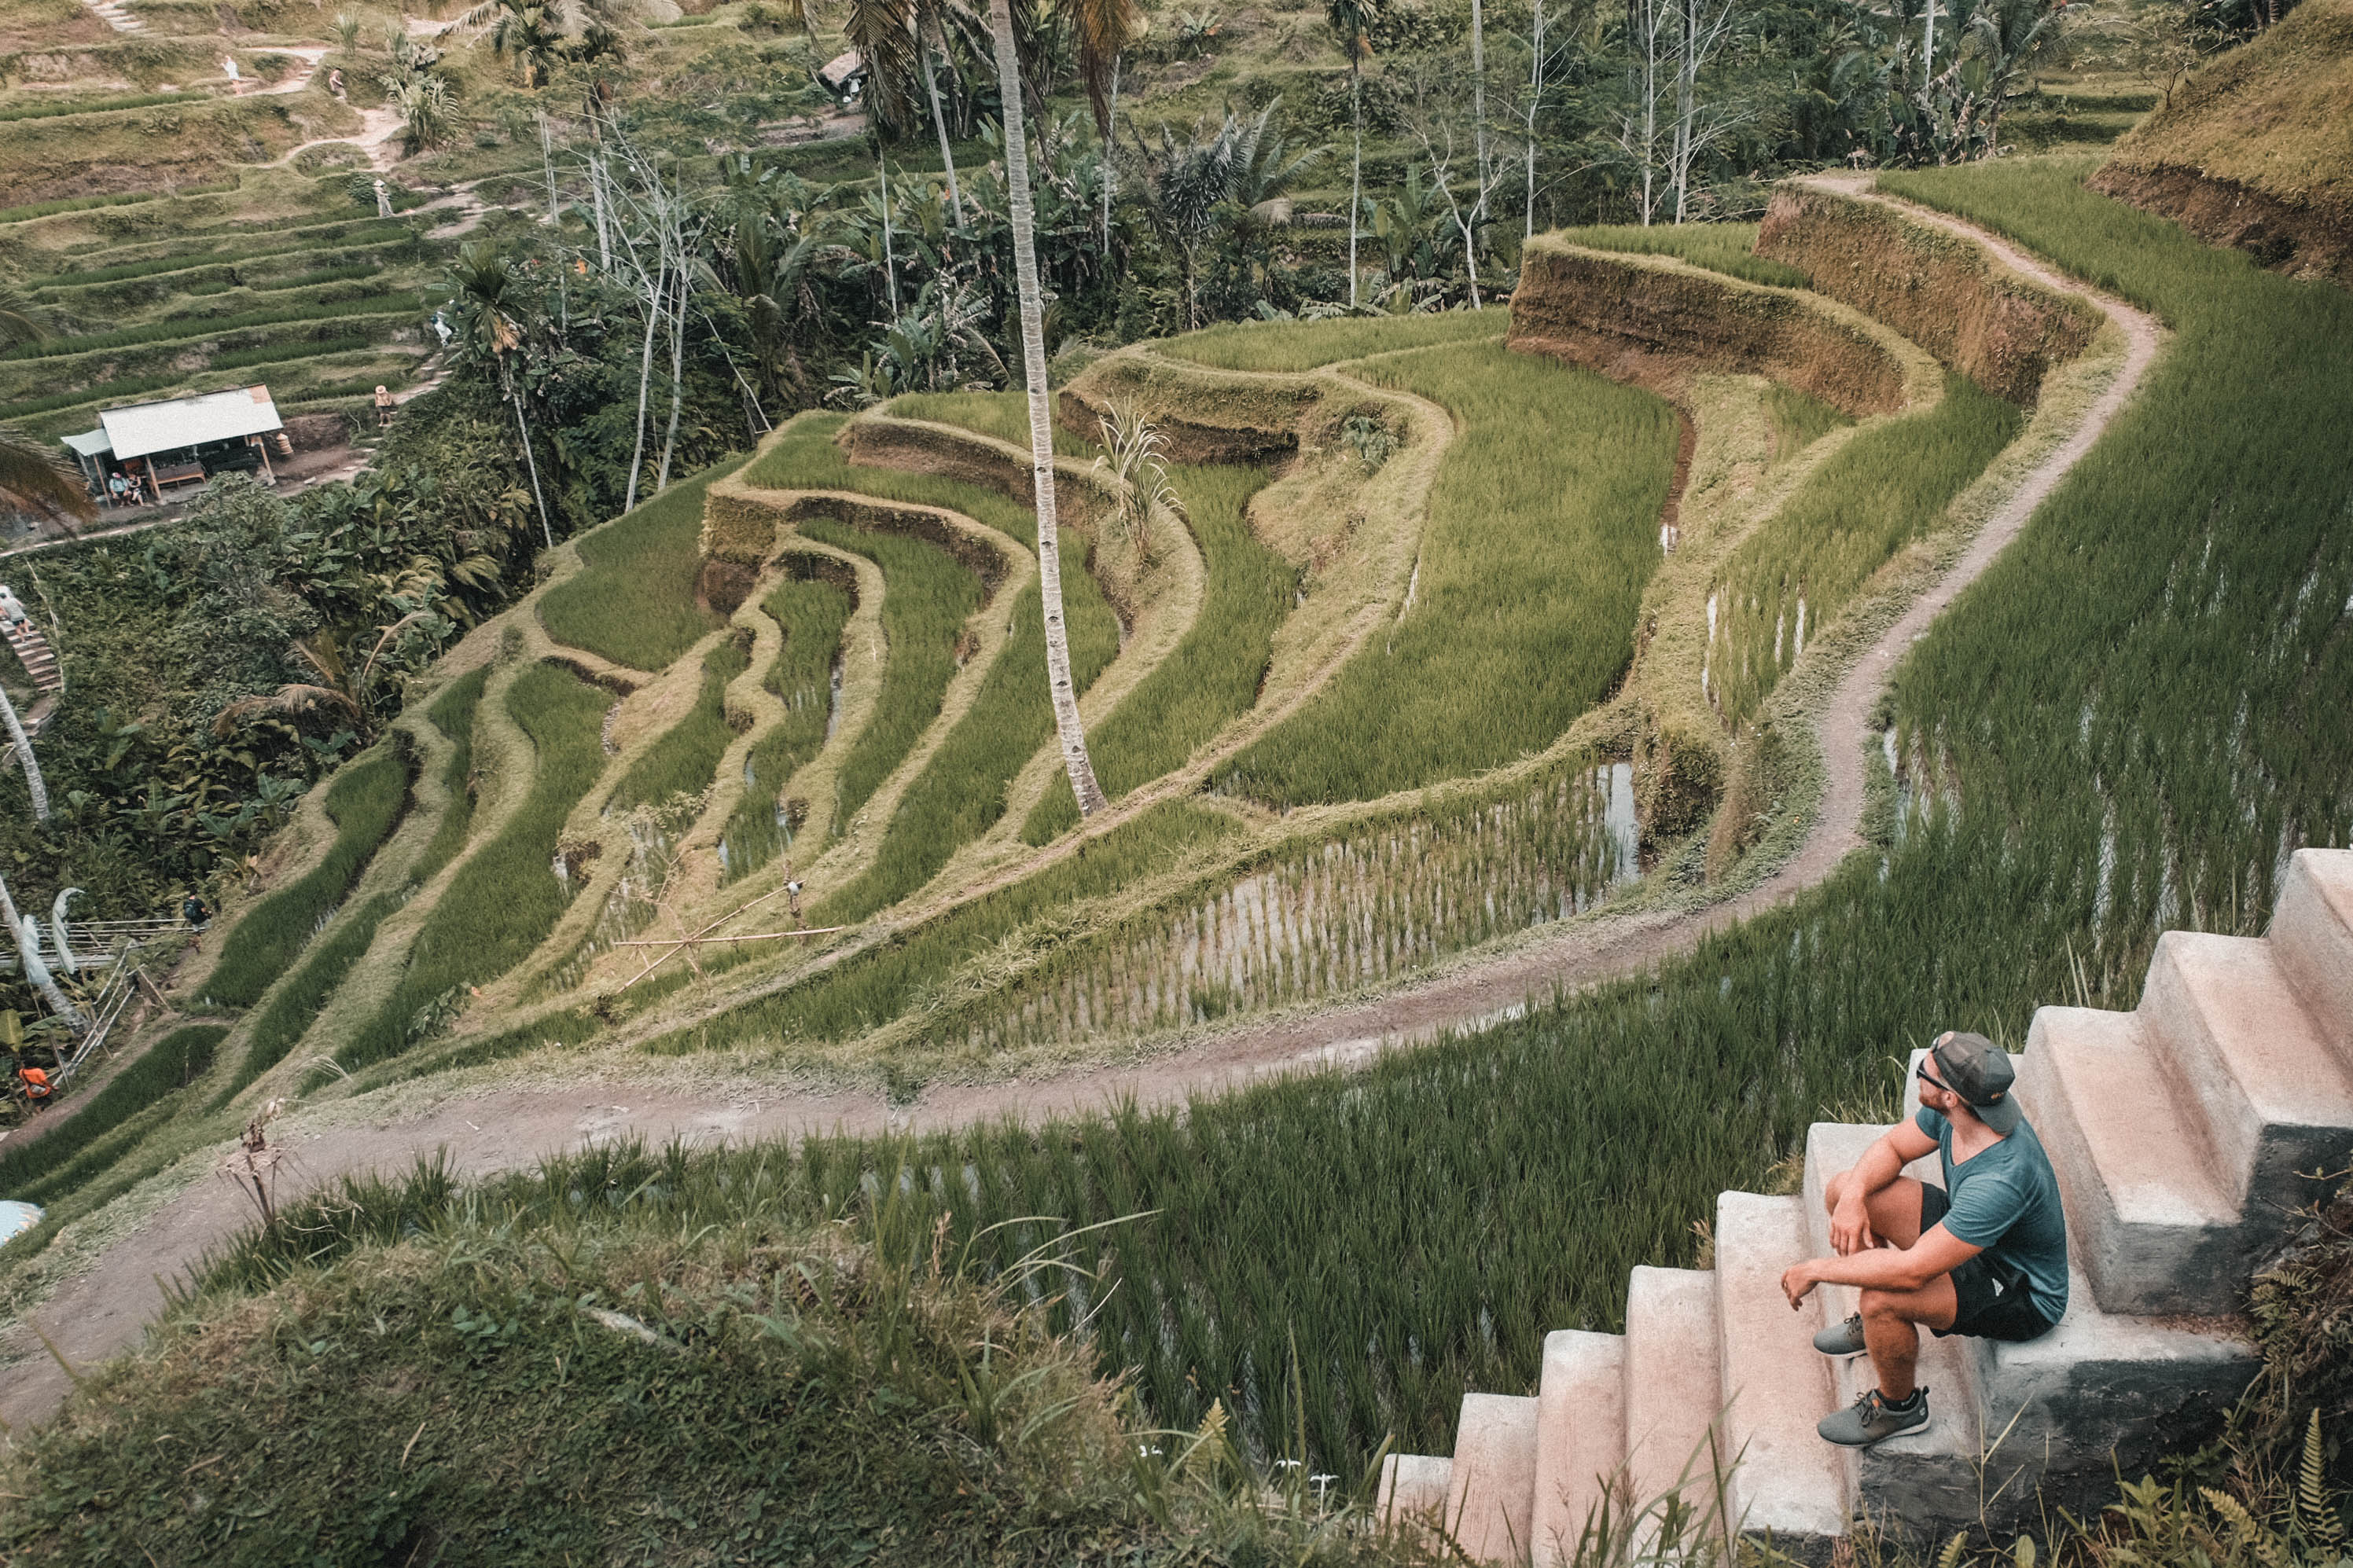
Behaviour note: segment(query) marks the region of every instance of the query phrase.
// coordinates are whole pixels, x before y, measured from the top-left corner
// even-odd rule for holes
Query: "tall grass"
[[[1810,288],[1811,279],[1802,269],[1753,255],[1759,225],[1739,223],[1704,223],[1669,226],[1589,226],[1561,230],[1560,237],[1573,244],[1612,252],[1674,257],[1698,266],[1756,283],[1796,289]]]
[[[1764,405],[1774,435],[1772,460],[1776,464],[1787,460],[1835,429],[1855,424],[1853,417],[1780,382],[1767,382],[1765,388]]]
[[[247,311],[213,318],[177,316],[157,321],[96,333],[45,339],[0,352],[0,360],[20,360],[58,358],[107,349],[183,341],[223,334],[237,330],[349,317],[419,312],[424,309],[420,295],[384,293],[331,301],[318,301],[270,310]]]
[[[553,639],[642,671],[660,671],[681,656],[723,619],[697,603],[703,498],[710,483],[740,468],[744,458],[733,458],[683,479],[633,510],[584,534],[577,542],[584,569],[540,596],[540,622]]]
[[[37,290],[77,287],[225,264],[224,256],[235,262],[290,254],[328,246],[358,247],[415,239],[417,233],[406,225],[369,217],[294,228],[266,230],[256,246],[243,246],[213,234],[201,237],[200,248],[189,248],[195,237],[173,244],[164,254],[141,259],[49,274],[33,281]]]
[[[892,399],[883,411],[894,416],[947,424],[976,431],[1028,449],[1030,435],[1026,391],[986,393],[905,394]],[[1059,456],[1088,458],[1100,451],[1099,443],[1057,426],[1053,432],[1054,449]]]
[[[698,796],[710,788],[718,762],[736,733],[729,722],[725,700],[725,687],[749,666],[749,650],[735,636],[721,640],[705,657],[696,700],[685,715],[629,768],[607,797],[606,812],[625,811],[640,805],[660,805],[681,794]]]
[[[77,1185],[90,1173],[106,1135],[203,1075],[212,1062],[215,1048],[228,1030],[225,1025],[191,1025],[171,1031],[84,1100],[57,1108],[47,1114],[70,1118],[37,1140],[0,1151],[0,1191],[18,1200],[45,1203]]]
[[[1810,476],[1802,486],[1724,563],[1711,592],[1712,626],[1702,684],[1727,726],[1737,728],[1754,718],[1811,635],[1838,615],[1876,570],[1936,523],[1948,504],[2018,435],[2023,413],[1957,374],[1947,374],[1945,398],[1936,407],[1861,432]]]
[[[401,816],[408,796],[409,766],[395,742],[389,741],[338,771],[328,789],[325,810],[339,830],[322,861],[308,873],[255,905],[228,934],[220,962],[206,984],[206,994],[215,1002],[236,1006],[249,1005],[278,978],[333,911]]]
[[[506,709],[534,746],[534,763],[528,792],[506,825],[459,870],[418,932],[406,972],[385,1006],[348,1041],[328,1042],[335,1060],[346,1072],[397,1053],[428,1032],[466,987],[495,979],[526,957],[553,929],[567,900],[568,889],[550,869],[559,834],[569,813],[603,773],[602,721],[612,697],[554,664],[536,663],[519,673],[507,691]]]
[[[1219,368],[1261,372],[1301,372],[1384,353],[1501,336],[1510,326],[1506,310],[1453,311],[1376,319],[1350,318],[1312,322],[1249,322],[1217,326],[1166,341],[1159,347],[1168,355]]]
[[[1658,525],[1674,466],[1679,429],[1672,410],[1658,397],[1550,361],[1482,343],[1436,349],[1366,367],[1367,378],[1431,398],[1452,411],[1462,430],[1440,464],[1409,601],[1398,619],[1359,650],[1315,699],[1219,772],[1218,786],[1277,805],[1367,798],[1503,763],[1544,748],[1616,684],[1630,658],[1639,597],[1659,559]]]
[[[905,1145],[808,1142],[801,1158],[816,1192],[901,1191],[953,1211],[957,1231],[1029,1214],[1076,1223],[1155,1211],[1154,1218],[1070,1249],[1115,1273],[1070,1310],[1090,1311],[1104,1363],[1130,1367],[1155,1417],[1181,1425],[1216,1397],[1270,1444],[1302,1419],[1317,1461],[1364,1456],[1388,1432],[1407,1450],[1444,1451],[1462,1390],[1532,1387],[1546,1330],[1618,1325],[1630,1265],[1684,1263],[1718,1189],[1756,1183],[1826,1108],[1893,1095],[1901,1051],[1947,1027],[1973,1027],[2016,1046],[2042,1002],[2131,1007],[2158,931],[2172,925],[2259,932],[2289,848],[2353,838],[2353,529],[2347,526],[2344,453],[2353,449],[2353,300],[2325,283],[2292,283],[2074,184],[2083,168],[2008,163],[1901,176],[1905,193],[1962,210],[2161,313],[2179,332],[2137,398],[1992,569],[1943,616],[1898,672],[1896,710],[1906,734],[1938,746],[1939,803],[1891,848],[1857,858],[1796,903],[1716,935],[1658,972],[1434,1049],[1391,1054],[1359,1073],[1289,1080],[1165,1113],[1088,1117],[1046,1130],[983,1129]],[[1042,1234],[1014,1225],[987,1245],[1026,1247]],[[1303,1407],[1288,1392],[1295,1342]]]
[[[431,879],[463,847],[470,833],[477,798],[472,769],[475,721],[490,670],[486,665],[460,677],[437,697],[427,711],[428,719],[453,744],[440,781],[450,797],[432,837],[411,875],[417,884]]]
[[[942,985],[953,972],[1021,929],[1063,911],[1078,901],[1113,893],[1175,861],[1182,853],[1236,830],[1233,820],[1181,800],[1158,805],[1027,879],[965,905],[897,940],[838,963],[800,985],[759,999],[714,1020],[658,1039],[648,1048],[666,1053],[794,1038],[831,1040],[854,1038],[894,1018],[925,994]]]
[[[1160,667],[1147,675],[1088,738],[1101,785],[1114,798],[1183,764],[1193,751],[1255,703],[1269,664],[1272,635],[1291,607],[1298,574],[1286,560],[1260,542],[1247,521],[1248,501],[1271,477],[1262,470],[1221,467],[1172,468],[1171,479],[1208,564],[1205,599],[1196,623]],[[1023,825],[1024,841],[1040,846],[1080,819],[1066,777],[1051,786]]]
[[[782,702],[786,711],[752,747],[745,757],[745,790],[723,835],[728,878],[739,877],[770,860],[790,843],[798,827],[782,793],[790,777],[817,754],[830,732],[833,715],[833,676],[839,663],[844,629],[856,605],[844,587],[817,577],[794,578],[778,586],[763,604],[763,610],[780,625],[784,643],[762,680],[764,688]]]

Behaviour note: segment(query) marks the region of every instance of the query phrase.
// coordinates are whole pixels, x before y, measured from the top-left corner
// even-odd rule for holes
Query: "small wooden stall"
[[[101,410],[99,429],[63,438],[99,498],[125,504],[161,503],[174,489],[200,485],[213,475],[231,471],[250,472],[265,484],[276,484],[268,445],[274,438],[281,455],[291,449],[266,384]],[[126,495],[116,497],[110,483],[118,474],[126,481]]]

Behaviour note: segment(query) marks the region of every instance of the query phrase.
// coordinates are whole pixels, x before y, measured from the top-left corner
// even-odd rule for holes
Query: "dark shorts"
[[[2056,1325],[2033,1305],[2024,1275],[2004,1264],[1991,1263],[1982,1252],[1950,1271],[1957,1298],[1957,1320],[1950,1328],[1931,1331],[1939,1336],[1966,1336],[2013,1342],[2032,1341],[2046,1333]],[[1941,1221],[1950,1206],[1946,1190],[1923,1183],[1921,1229],[1924,1234]]]

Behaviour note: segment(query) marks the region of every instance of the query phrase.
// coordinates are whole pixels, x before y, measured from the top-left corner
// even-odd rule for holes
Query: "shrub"
[[[398,821],[408,796],[408,764],[395,741],[340,769],[327,790],[326,808],[339,831],[322,860],[307,874],[255,905],[227,936],[220,961],[206,984],[206,995],[216,1002],[242,1007],[257,1000],[326,921]]]

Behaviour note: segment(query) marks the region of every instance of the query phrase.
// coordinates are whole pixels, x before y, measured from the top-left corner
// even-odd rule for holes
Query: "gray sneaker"
[[[1826,1416],[1818,1425],[1818,1434],[1828,1442],[1847,1447],[1868,1447],[1893,1436],[1925,1428],[1928,1421],[1926,1389],[1918,1387],[1909,1400],[1900,1405],[1889,1405],[1875,1387],[1860,1396],[1852,1405]]]
[[[1813,1346],[1822,1354],[1836,1357],[1850,1357],[1864,1353],[1867,1349],[1862,1316],[1858,1313],[1850,1316],[1841,1323],[1824,1328],[1814,1336]]]

